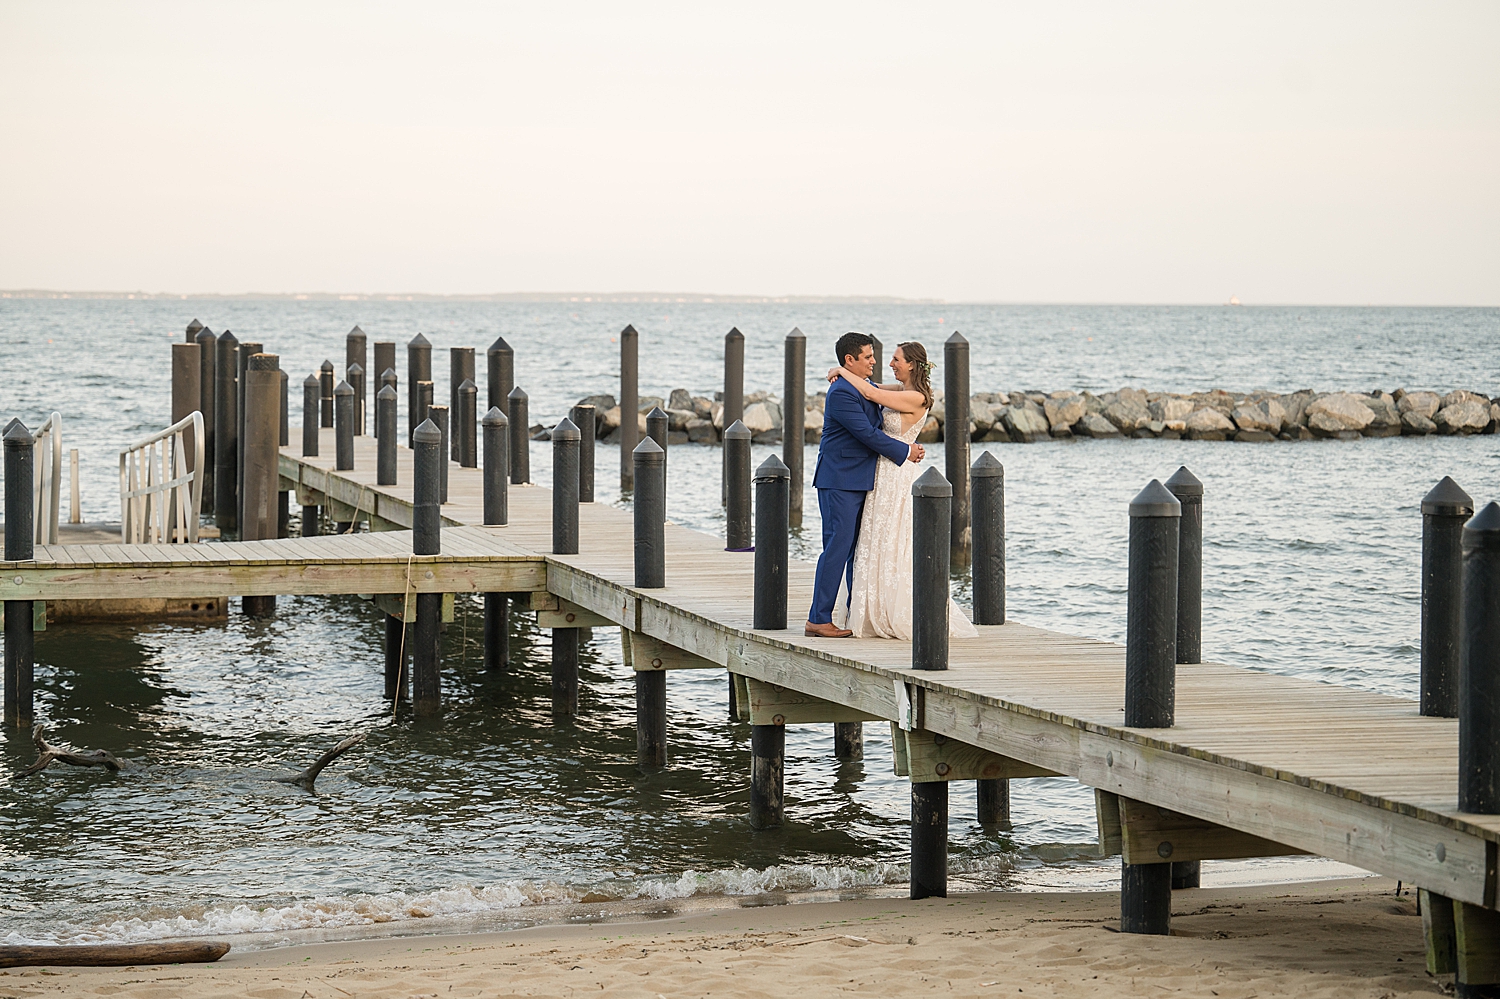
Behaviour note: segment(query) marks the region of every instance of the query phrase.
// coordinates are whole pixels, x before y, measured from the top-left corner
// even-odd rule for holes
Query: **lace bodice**
[[[928,411],[924,410],[919,418],[913,422],[912,426],[903,432],[901,427],[903,414],[895,410],[885,409],[883,413],[883,424],[882,428],[886,434],[905,443],[910,444],[915,442],[925,424]]]

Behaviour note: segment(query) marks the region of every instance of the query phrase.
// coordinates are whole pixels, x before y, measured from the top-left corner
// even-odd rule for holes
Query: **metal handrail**
[[[55,410],[33,434],[33,462],[34,544],[57,544],[62,478],[62,419]]]
[[[204,454],[203,418],[200,411],[195,411],[170,427],[120,450],[120,487],[123,543],[197,543]],[[194,460],[188,464],[184,435],[191,428]]]

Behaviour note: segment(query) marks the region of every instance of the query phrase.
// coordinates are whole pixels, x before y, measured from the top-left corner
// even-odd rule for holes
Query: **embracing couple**
[[[873,338],[851,331],[837,340],[838,366],[830,370],[823,432],[814,480],[822,519],[824,550],[818,561],[813,601],[805,633],[810,637],[912,638],[913,588],[912,578],[913,514],[911,490],[926,452],[916,441],[933,401],[926,349],[918,342],[905,342],[897,346],[889,364],[895,383],[872,384],[875,363]],[[974,637],[978,632],[950,598],[948,609],[950,632],[954,637]]]

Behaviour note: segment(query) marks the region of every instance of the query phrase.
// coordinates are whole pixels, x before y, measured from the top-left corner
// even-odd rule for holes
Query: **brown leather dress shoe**
[[[810,637],[837,638],[846,638],[852,636],[852,631],[838,628],[831,623],[815,624],[809,621],[805,627],[805,636]]]

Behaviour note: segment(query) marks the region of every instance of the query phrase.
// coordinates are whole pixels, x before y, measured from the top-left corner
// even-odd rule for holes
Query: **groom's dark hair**
[[[873,346],[874,340],[871,336],[859,332],[851,331],[841,336],[836,343],[837,363],[842,366],[846,357],[851,356],[858,358],[865,346]]]

